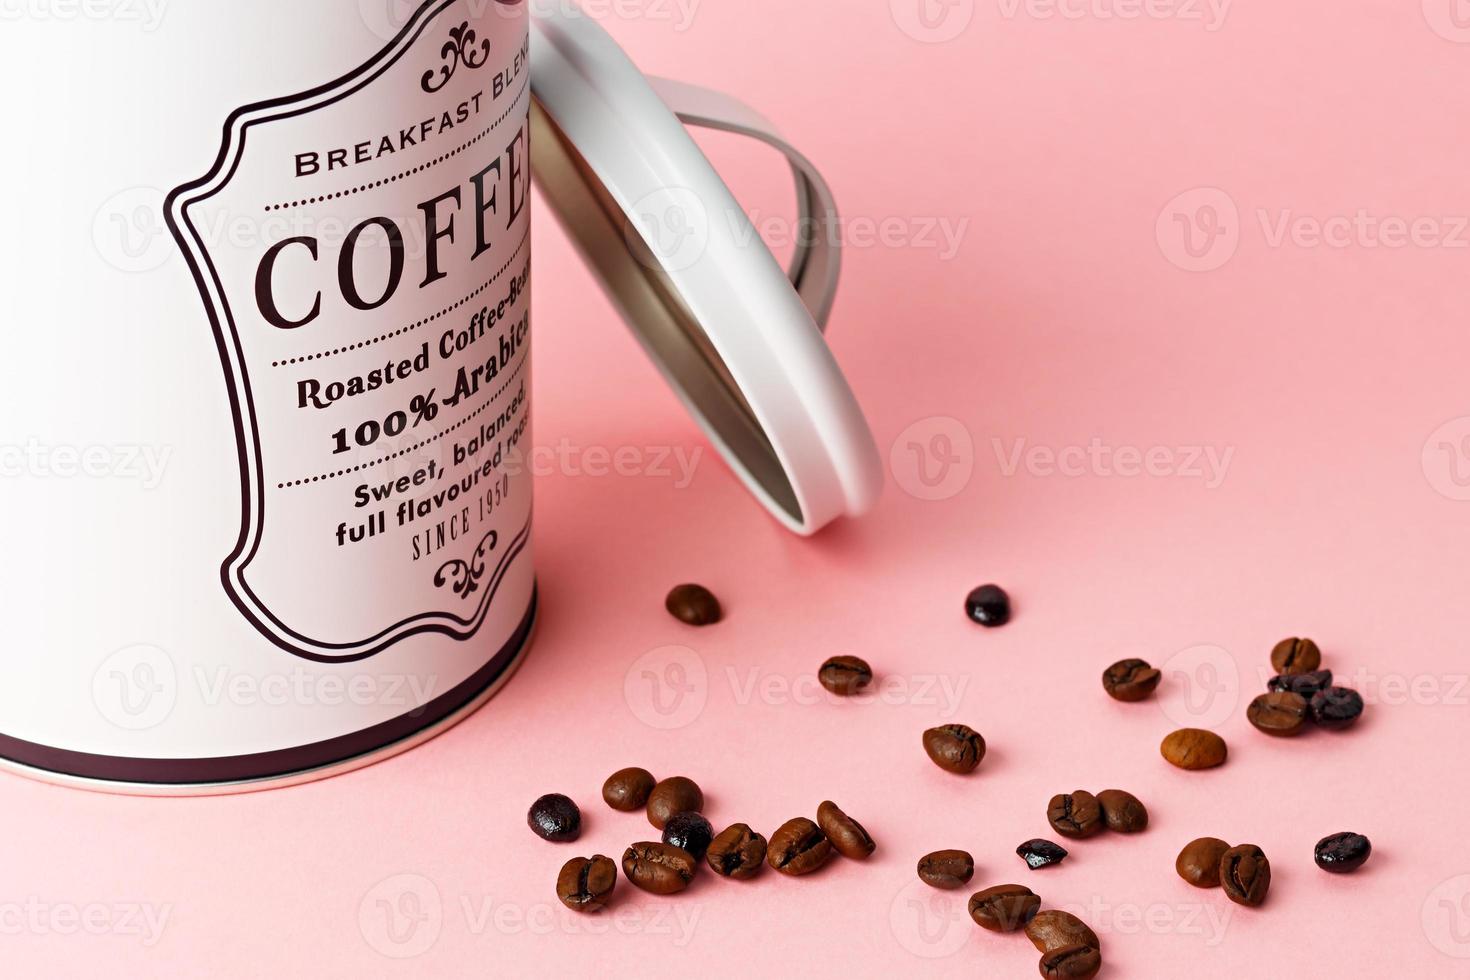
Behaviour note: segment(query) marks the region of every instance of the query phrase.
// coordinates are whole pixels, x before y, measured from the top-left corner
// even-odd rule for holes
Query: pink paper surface
[[[8,974],[22,976],[1034,976],[1038,954],[1023,937],[984,933],[965,916],[964,898],[917,884],[914,862],[932,848],[963,847],[976,856],[975,887],[1019,881],[1100,933],[1109,977],[1470,975],[1470,844],[1465,833],[1470,551],[1470,295],[1465,291],[1470,23],[1450,0],[1257,3],[1103,0],[809,0],[804,4],[638,1],[592,8],[646,70],[730,89],[770,115],[828,174],[848,221],[846,275],[829,336],[891,462],[889,489],[874,515],[801,542],[765,516],[712,454],[541,207],[535,235],[535,438],[552,460],[536,491],[543,620],[531,657],[503,693],[461,727],[413,752],[350,776],[264,795],[172,801],[115,798],[0,778],[0,927]],[[562,910],[552,888],[563,860],[657,837],[642,816],[613,813],[598,798],[603,778],[628,764],[699,780],[716,826],[742,820],[765,832],[831,798],[868,826],[879,848],[866,864],[837,860],[816,876],[731,882],[705,874],[683,896],[655,899],[621,882],[613,907],[593,918]],[[1357,729],[1277,742],[1250,729],[1243,710],[1269,674],[1269,647],[1288,634],[1316,637],[1331,668],[1369,701]],[[1078,841],[1064,866],[1031,873],[1013,850],[1040,835],[1052,793],[1118,787],[1140,795],[1153,816],[1146,834]],[[1175,853],[1203,834],[1262,846],[1276,871],[1267,905],[1251,911],[1176,878]],[[715,138],[707,144],[773,239],[790,233],[787,178],[773,156]],[[922,729],[954,720],[980,729],[991,751],[973,777],[944,774],[921,753]],[[1161,736],[1187,723],[1218,729],[1232,749],[1224,769],[1185,774],[1159,758]],[[830,654],[864,655],[881,675],[871,703],[834,703],[814,684],[815,669]],[[557,790],[583,804],[586,830],[576,845],[543,844],[524,825],[531,800]],[[1122,656],[1144,656],[1167,674],[1157,700],[1124,706],[1103,695],[1099,673]],[[726,622],[694,631],[663,613],[664,591],[686,579],[708,584],[727,604]],[[1313,843],[1343,829],[1371,836],[1373,859],[1358,874],[1330,877],[1312,865]],[[965,592],[990,580],[1012,591],[1015,621],[991,632],[964,620]],[[606,453],[632,447],[637,475],[596,475]]]

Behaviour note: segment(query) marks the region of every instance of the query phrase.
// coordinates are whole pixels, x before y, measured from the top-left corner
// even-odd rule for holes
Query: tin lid
[[[877,448],[859,406],[822,336],[841,268],[836,213],[829,189],[814,167],[754,112],[726,95],[644,76],[600,25],[568,4],[555,4],[532,14],[532,160],[536,183],[635,334],[717,448],[760,501],[790,530],[809,535],[840,516],[860,514],[874,503],[884,482]],[[684,126],[686,122],[759,138],[787,155],[796,178],[802,235],[788,274],[782,268]]]

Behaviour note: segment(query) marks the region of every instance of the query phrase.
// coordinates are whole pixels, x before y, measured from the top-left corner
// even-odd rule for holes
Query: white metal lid
[[[829,189],[813,166],[756,113],[729,97],[692,86],[646,78],[599,25],[569,4],[556,4],[532,15],[533,171],[546,199],[656,364],[736,473],[779,520],[796,533],[811,534],[840,516],[856,516],[872,506],[884,482],[879,455],[861,409],[821,335],[835,292],[840,265],[836,212]],[[687,130],[683,122],[755,136],[783,152],[791,162],[804,234],[787,276]]]

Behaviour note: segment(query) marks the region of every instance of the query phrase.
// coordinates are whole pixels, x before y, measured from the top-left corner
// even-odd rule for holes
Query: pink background
[[[1100,932],[1109,976],[1465,975],[1470,962],[1470,852],[1460,815],[1469,799],[1460,752],[1470,716],[1465,556],[1470,539],[1470,337],[1465,289],[1470,32],[1456,27],[1449,0],[1228,5],[1092,0],[934,4],[946,42],[915,27],[915,0],[810,0],[803,4],[703,0],[684,26],[669,3],[634,2],[603,21],[648,70],[732,89],[763,109],[827,171],[851,224],[846,274],[830,338],[894,466],[877,512],[806,543],[777,528],[709,454],[687,488],[668,475],[597,476],[566,466],[539,481],[537,541],[545,617],[531,658],[490,707],[423,749],[344,778],[264,795],[183,801],[128,800],[0,779],[0,948],[13,975],[623,975],[1033,976],[1038,955],[1024,938],[985,934],[963,916],[963,898],[915,885],[914,861],[935,847],[966,847],[979,863],[974,886],[1021,881]],[[808,879],[700,880],[682,897],[654,899],[622,883],[613,909],[590,919],[557,906],[552,885],[563,860],[654,837],[642,816],[611,813],[597,797],[604,776],[628,764],[699,780],[715,825],[744,821],[765,832],[830,797],[867,825],[880,847],[866,865],[840,860]],[[536,442],[545,446],[701,449],[704,445],[542,210],[536,234]],[[1316,637],[1331,667],[1370,702],[1356,731],[1272,742],[1244,721],[1273,642],[1292,633]],[[1033,874],[1012,853],[1022,839],[1048,835],[1043,809],[1053,792],[1129,788],[1150,806],[1148,832],[1079,842],[1065,866]],[[1204,834],[1262,845],[1276,872],[1267,906],[1251,911],[1181,883],[1171,865],[1182,844]],[[789,197],[778,161],[719,141],[708,144],[752,210],[785,216]],[[991,752],[972,778],[946,775],[922,756],[919,732],[947,720],[974,725]],[[1232,745],[1225,769],[1183,774],[1158,758],[1160,737],[1191,721],[1217,728]],[[816,695],[812,672],[838,652],[866,656],[883,676],[883,700],[837,704]],[[1122,655],[1146,656],[1169,675],[1156,702],[1120,706],[1103,695],[1097,675]],[[542,844],[523,824],[529,802],[556,790],[584,804],[587,829],[577,845]],[[730,612],[725,624],[695,632],[662,612],[667,587],[692,578],[715,588]],[[1340,829],[1370,834],[1376,851],[1361,873],[1333,878],[1312,866],[1312,843]],[[1013,624],[986,632],[962,618],[963,595],[981,581],[1001,581],[1017,599]],[[1160,448],[1143,474],[1085,458],[1092,439],[1113,451]],[[167,916],[159,935],[140,935],[124,914],[141,906]],[[383,908],[412,911],[418,927],[389,934]],[[1215,479],[1193,458],[1207,446],[1230,464]],[[96,936],[76,926],[71,914],[103,915]],[[952,255],[934,226],[964,231]],[[39,925],[19,920],[27,903],[47,908]]]

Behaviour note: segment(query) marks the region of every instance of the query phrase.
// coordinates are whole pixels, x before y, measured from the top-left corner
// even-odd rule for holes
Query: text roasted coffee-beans
[[[573,911],[584,912],[595,912],[606,905],[614,890],[617,878],[616,866],[610,858],[599,854],[589,858],[581,857],[570,860],[561,868],[557,883],[557,895],[562,904]]]
[[[1124,833],[1136,833],[1145,830],[1148,824],[1148,813],[1143,803],[1130,793],[1110,788],[1097,794],[1097,801],[1101,809],[1105,824],[1112,831]]]
[[[1089,792],[1078,790],[1073,793],[1056,795],[1049,802],[1047,813],[1048,822],[1057,833],[1069,838],[1084,838],[1092,836],[1104,827],[1101,809],[1096,798]]]
[[[796,818],[783,824],[770,838],[767,853],[767,862],[774,869],[784,874],[795,876],[806,874],[817,870],[825,864],[832,851],[832,845],[817,824],[806,818]]]
[[[1340,730],[1352,726],[1363,713],[1364,705],[1362,697],[1354,690],[1343,687],[1330,687],[1320,691],[1314,695],[1309,703],[1310,716],[1319,727],[1330,730]]]
[[[754,877],[763,865],[767,855],[767,842],[765,837],[755,832],[747,824],[737,823],[727,828],[714,838],[706,853],[706,862],[720,876],[742,880]]]
[[[1008,622],[1011,617],[1011,604],[1008,594],[999,585],[987,584],[977,588],[968,594],[965,605],[967,615],[972,621],[988,627],[998,627]]]
[[[1142,659],[1124,659],[1112,665],[1104,672],[1102,680],[1105,691],[1116,700],[1124,702],[1136,702],[1147,698],[1157,687],[1161,678],[1161,672]]]
[[[963,887],[973,878],[974,868],[973,857],[966,851],[954,849],[947,849],[931,852],[919,860],[917,867],[918,877],[927,884],[940,889],[951,890]]]
[[[646,805],[646,813],[651,825],[662,830],[670,817],[677,813],[703,811],[704,797],[698,785],[686,777],[676,776],[659,781],[649,794]]]
[[[972,895],[968,904],[969,914],[976,923],[987,930],[998,932],[1013,932],[1026,926],[1039,911],[1041,899],[1027,887],[1014,884],[1004,884],[987,888]]]
[[[697,812],[681,812],[673,815],[667,820],[663,829],[662,839],[664,843],[683,849],[697,859],[703,859],[713,838],[713,830],[708,820]]]
[[[922,742],[925,751],[933,762],[941,768],[952,773],[965,774],[972,772],[980,763],[986,752],[985,740],[976,731],[962,724],[950,724],[929,729],[924,732]]]
[[[870,685],[873,679],[873,671],[867,662],[859,658],[851,656],[839,656],[830,658],[824,662],[818,672],[818,679],[824,689],[836,695],[845,697],[857,694]]]
[[[1017,847],[1016,852],[1032,870],[1061,863],[1067,856],[1068,852],[1058,844],[1044,839],[1033,839],[1025,842]]]
[[[1271,664],[1278,674],[1302,674],[1317,671],[1321,663],[1321,653],[1316,643],[1310,639],[1302,638],[1288,638],[1277,643],[1271,652]]]
[[[1314,850],[1314,862],[1323,870],[1333,873],[1345,873],[1353,871],[1362,866],[1371,854],[1371,843],[1366,836],[1351,831],[1331,835],[1319,841]]]
[[[1161,754],[1171,764],[1185,770],[1200,770],[1216,767],[1226,762],[1227,752],[1226,744],[1220,736],[1210,731],[1193,728],[1184,728],[1171,733],[1161,742]]]
[[[817,810],[817,823],[834,848],[845,857],[857,860],[864,860],[875,851],[875,843],[862,825],[847,815],[831,801],[823,801]]]
[[[1096,934],[1088,925],[1071,913],[1059,910],[1046,910],[1037,913],[1025,927],[1026,935],[1040,952],[1044,953],[1075,945],[1085,945],[1100,951],[1100,943]]]
[[[705,626],[714,624],[720,621],[722,617],[721,607],[717,599],[708,589],[696,584],[686,584],[675,587],[666,597],[666,608],[671,615],[690,626]]]
[[[1212,837],[1203,837],[1190,842],[1184,847],[1176,859],[1176,872],[1186,882],[1197,887],[1206,888],[1219,887],[1221,860],[1230,849],[1230,845],[1225,841]]]
[[[1303,730],[1308,716],[1308,702],[1301,695],[1288,691],[1276,691],[1260,695],[1253,699],[1247,709],[1247,719],[1257,730],[1273,736],[1286,737],[1297,735]]]
[[[1044,953],[1039,964],[1040,974],[1049,980],[1092,980],[1100,971],[1102,963],[1100,952],[1095,948],[1085,945],[1071,945]]]
[[[655,779],[646,769],[631,767],[620,770],[609,777],[605,782],[602,789],[602,796],[607,805],[615,810],[626,812],[634,812],[644,807],[655,784]]]
[[[622,858],[622,867],[626,878],[633,884],[643,890],[658,895],[668,895],[683,891],[694,877],[697,865],[693,857],[682,849],[659,842],[641,842],[634,844],[626,850]]]
[[[1263,904],[1270,886],[1271,874],[1269,861],[1257,845],[1245,844],[1230,849],[1221,858],[1219,873],[1221,886],[1229,898],[1238,904],[1253,907]]]
[[[575,841],[581,834],[581,816],[579,808],[570,798],[560,794],[548,794],[537,799],[528,811],[527,822],[531,829],[544,840],[561,843]]]

